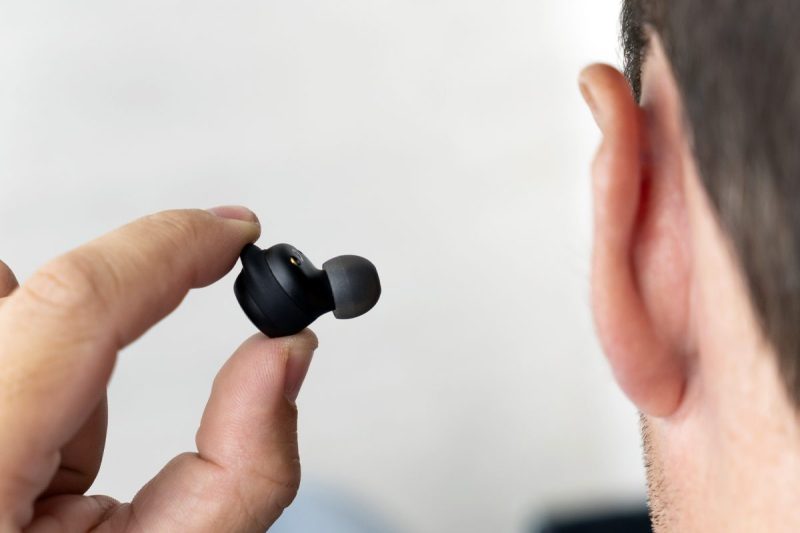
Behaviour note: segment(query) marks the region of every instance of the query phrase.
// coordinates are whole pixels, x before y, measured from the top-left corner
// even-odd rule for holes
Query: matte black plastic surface
[[[263,252],[268,266],[278,283],[295,304],[306,313],[315,314],[315,318],[324,313],[333,310],[334,302],[327,276],[322,270],[317,269],[305,255],[294,247],[287,244],[279,244],[269,248]]]
[[[372,263],[358,256],[341,256],[326,262],[323,270],[318,269],[298,250],[289,244],[280,244],[263,251],[251,243],[243,249],[241,256],[243,268],[234,285],[234,292],[245,313],[257,328],[271,338],[293,335],[301,331],[323,314],[332,311],[337,318],[353,318],[369,311],[376,303],[380,295],[381,289],[377,271]]]
[[[321,315],[333,309],[332,297],[325,298],[325,293],[330,294],[326,279],[323,272],[317,269],[309,262],[301,269],[291,262],[291,252],[298,252],[288,245],[279,245],[264,252],[254,245],[247,245],[241,255],[243,270],[235,282],[234,291],[245,313],[257,328],[270,337],[281,337],[296,334],[303,330]],[[323,292],[314,297],[303,297],[302,291],[297,290],[297,286],[311,289],[307,292]],[[282,279],[282,284],[276,275],[276,271]],[[307,279],[307,274],[311,275],[312,280]]]

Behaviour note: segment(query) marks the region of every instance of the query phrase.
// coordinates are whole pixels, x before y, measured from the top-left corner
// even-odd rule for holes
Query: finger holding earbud
[[[217,376],[196,437],[198,454],[180,454],[137,494],[129,507],[121,508],[109,518],[108,531],[118,531],[135,524],[138,531],[228,531],[238,533],[263,532],[276,520],[295,497],[300,481],[300,468],[297,439],[297,410],[294,403],[317,345],[317,339],[311,331],[307,330],[297,335],[278,339],[270,339],[258,334],[246,341],[227,362]]]
[[[119,349],[133,341],[175,308],[191,288],[205,286],[222,277],[234,265],[241,247],[257,238],[261,230],[254,215],[246,210],[229,208],[223,211],[178,210],[143,218],[55,259],[38,271],[7,299],[0,313],[0,383],[4,392],[0,396],[0,493],[0,531],[25,526],[33,516],[32,504],[63,468],[73,470],[75,465],[62,463],[71,442],[86,435],[81,431],[102,401]],[[94,446],[102,446],[102,439],[90,438]]]

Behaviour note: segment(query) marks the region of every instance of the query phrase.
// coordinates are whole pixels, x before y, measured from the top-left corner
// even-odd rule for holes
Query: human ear
[[[592,269],[592,296],[594,317],[599,338],[619,385],[640,411],[650,416],[667,417],[680,407],[687,378],[686,354],[689,335],[689,253],[686,213],[683,200],[682,173],[673,132],[661,127],[660,116],[637,106],[625,77],[611,66],[595,65],[581,73],[580,86],[604,137],[593,166],[594,238]]]

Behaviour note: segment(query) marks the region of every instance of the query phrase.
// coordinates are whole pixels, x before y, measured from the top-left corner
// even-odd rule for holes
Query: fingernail
[[[227,219],[244,221],[248,222],[259,223],[259,219],[252,211],[245,207],[241,206],[220,206],[206,210],[209,212],[219,217]]]
[[[597,125],[602,129],[601,117],[595,101],[594,97],[590,88],[583,80],[580,80],[579,83],[580,90],[583,97],[590,110]]]
[[[293,405],[296,401],[312,360],[316,342],[294,341],[290,349],[288,359],[286,364],[285,385],[285,396]]]

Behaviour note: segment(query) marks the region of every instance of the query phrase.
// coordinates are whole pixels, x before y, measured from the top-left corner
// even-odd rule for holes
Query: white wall
[[[245,203],[258,212],[266,229],[261,244],[291,241],[319,263],[342,252],[370,256],[382,274],[385,296],[371,315],[346,323],[324,318],[315,327],[322,344],[301,396],[301,446],[306,480],[342,488],[365,501],[406,530],[416,532],[518,531],[542,510],[574,503],[640,498],[643,490],[636,415],[617,391],[594,340],[587,297],[590,218],[588,167],[598,136],[574,83],[580,67],[594,59],[617,63],[617,0],[298,0],[290,1],[222,0],[56,1],[20,2],[0,1],[0,255],[24,278],[49,257],[139,215],[166,208]],[[211,380],[225,358],[252,329],[234,301],[231,275],[216,286],[192,294],[175,314],[122,354],[110,389],[111,415],[106,462],[93,490],[128,499],[170,456],[190,448]]]

